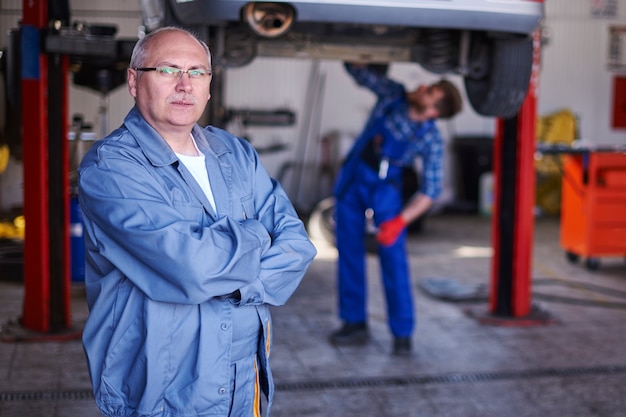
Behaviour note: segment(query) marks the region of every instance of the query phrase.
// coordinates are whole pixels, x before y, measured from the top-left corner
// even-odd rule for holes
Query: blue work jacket
[[[194,178],[163,139],[143,118],[137,108],[132,108],[120,128],[96,143],[84,157],[79,170],[79,199],[84,218],[86,253],[85,285],[90,313],[83,332],[83,341],[97,405],[106,416],[227,416],[233,393],[229,380],[233,308],[256,308],[263,330],[258,354],[260,365],[261,385],[268,398],[268,412],[273,398],[273,384],[269,364],[271,340],[271,322],[269,306],[283,305],[297,288],[316,252],[287,196],[279,184],[268,175],[251,145],[218,128],[195,126],[192,132],[198,147],[206,156],[206,164],[216,204],[216,212]],[[240,300],[228,296],[239,290]],[[233,323],[245,329],[246,323]]]

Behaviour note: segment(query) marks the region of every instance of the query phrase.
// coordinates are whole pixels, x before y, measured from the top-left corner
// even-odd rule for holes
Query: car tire
[[[336,225],[334,217],[335,206],[336,202],[335,198],[331,196],[323,199],[315,206],[307,222],[307,231],[311,240],[317,243],[323,243],[332,247],[336,247],[336,239],[335,235]],[[375,231],[370,230],[366,230],[365,237],[365,249],[367,253],[376,254],[378,250],[378,244]]]
[[[323,199],[315,206],[307,222],[307,228],[310,238],[316,241],[324,242],[332,246],[335,246],[335,222],[334,218],[335,198],[331,196]]]
[[[484,47],[488,48],[488,62],[489,70],[482,74],[475,74],[471,72],[464,78],[467,95],[472,106],[480,115],[504,118],[510,118],[516,115],[526,96],[532,71],[533,57],[533,40],[529,37],[521,38],[500,38],[486,39],[481,43],[474,45],[473,55],[484,54]]]
[[[309,235],[312,240],[325,243],[332,246],[336,246],[336,238],[335,236],[336,224],[334,215],[336,200],[334,196],[329,196],[318,202],[313,209],[307,221],[307,230]],[[403,203],[406,204],[413,196],[418,189],[419,185],[419,174],[412,168],[406,168],[403,173]],[[376,253],[378,248],[378,244],[375,230],[366,230],[366,238],[365,245],[368,253]],[[424,214],[410,224],[408,227],[409,232],[421,232],[426,215]]]

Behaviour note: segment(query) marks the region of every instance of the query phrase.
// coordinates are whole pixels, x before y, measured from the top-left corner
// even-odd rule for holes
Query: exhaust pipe
[[[249,26],[255,34],[265,38],[277,38],[287,33],[291,28],[295,20],[295,11],[290,5],[283,3],[264,3],[266,2],[256,3],[252,2],[247,4],[242,11],[242,18]]]

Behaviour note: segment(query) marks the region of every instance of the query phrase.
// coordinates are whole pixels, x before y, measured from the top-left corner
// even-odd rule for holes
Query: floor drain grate
[[[93,394],[91,390],[75,390],[71,391],[37,391],[15,392],[0,392],[0,402],[17,401],[32,401],[36,400],[49,401],[66,401],[79,400],[94,399]]]
[[[413,385],[473,383],[480,382],[558,377],[564,378],[598,375],[613,375],[626,373],[626,366],[598,366],[596,367],[561,368],[529,370],[493,372],[442,374],[444,375],[416,376],[382,377],[342,379],[315,381],[301,381],[282,383],[276,383],[276,391],[299,391],[356,388],[387,387]],[[36,391],[14,392],[0,392],[0,402],[19,401],[72,401],[93,399],[93,394],[91,390],[75,390],[71,391]]]
[[[327,380],[321,381],[305,381],[286,383],[276,383],[276,390],[281,391],[312,390],[338,389],[345,388],[366,388],[380,386],[392,386],[465,383],[486,382],[504,380],[529,379],[556,377],[575,377],[595,375],[605,375],[626,373],[626,366],[599,366],[597,367],[561,368],[496,372],[466,373],[423,376],[379,377]]]

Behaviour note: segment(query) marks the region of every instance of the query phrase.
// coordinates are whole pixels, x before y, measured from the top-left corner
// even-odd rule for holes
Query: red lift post
[[[537,30],[534,35],[533,50],[534,57],[532,73],[528,92],[524,102],[517,116],[507,120],[499,119],[494,146],[495,199],[492,220],[492,245],[494,250],[491,267],[491,282],[489,306],[489,314],[482,317],[483,321],[495,324],[526,325],[543,323],[550,321],[545,314],[533,308],[531,301],[532,248],[534,233],[535,176],[534,159],[536,140],[535,126],[536,122],[536,103],[538,95],[539,63],[541,35]]]
[[[56,54],[45,54],[41,42],[50,20],[47,0],[23,0],[23,14],[21,32],[22,106],[24,184],[24,212],[26,223],[24,246],[24,303],[21,324],[27,332],[16,338],[33,338],[66,334],[71,325],[69,241],[69,200],[67,126],[69,57]]]

